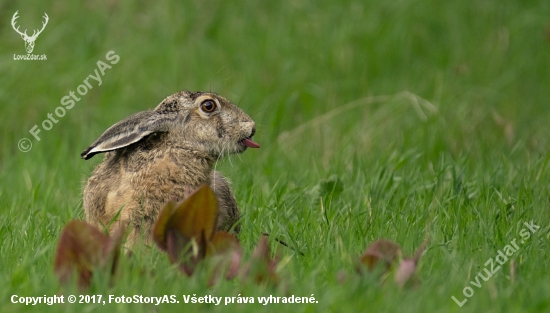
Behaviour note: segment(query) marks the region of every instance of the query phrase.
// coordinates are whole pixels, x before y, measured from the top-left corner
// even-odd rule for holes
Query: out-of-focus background
[[[451,298],[465,299],[462,291],[496,252],[518,236],[524,221],[534,220],[542,226],[540,236],[525,244],[497,274],[478,288],[462,309],[495,312],[502,310],[548,311],[548,212],[550,108],[550,1],[411,1],[295,1],[170,1],[161,3],[141,1],[0,1],[0,250],[1,308],[12,311],[31,309],[6,301],[12,293],[33,296],[58,293],[59,287],[51,269],[59,232],[71,218],[82,218],[81,189],[100,156],[84,162],[78,155],[112,124],[135,112],[154,108],[165,97],[182,89],[217,92],[235,102],[256,121],[258,149],[228,158],[216,166],[230,178],[243,213],[241,241],[248,254],[262,232],[271,232],[305,254],[303,258],[288,248],[285,257],[289,294],[317,295],[319,305],[292,305],[293,311],[333,311],[344,308],[383,311],[446,312],[460,309]],[[377,237],[395,240],[411,253],[428,237],[432,240],[419,268],[420,287],[406,291],[380,285],[375,279],[351,279],[341,284],[338,273],[354,276],[354,262]],[[145,294],[152,293],[215,293],[224,297],[242,292],[260,296],[285,292],[226,283],[213,290],[185,277],[174,278],[164,257],[151,258],[149,266],[168,268],[154,283],[140,276],[128,278],[111,289],[93,292]],[[20,30],[40,29],[46,12],[50,21],[36,40],[33,54],[48,56],[44,61],[13,60],[15,56],[26,54],[24,42],[10,24],[17,10]],[[78,96],[77,88],[98,69],[98,60],[109,65],[99,83],[90,79],[87,94]],[[54,111],[71,91],[80,99],[59,118]],[[54,310],[93,310],[94,306],[42,308]],[[42,125],[50,113],[56,121],[48,131]],[[112,50],[120,59],[112,65],[105,55]],[[258,304],[238,307],[252,312],[263,308]],[[196,305],[189,310],[223,310],[219,308]],[[166,305],[163,310],[182,310],[182,306]],[[29,132],[37,124],[39,141]],[[132,307],[149,313],[153,306]],[[132,308],[122,305],[111,308],[122,311]]]

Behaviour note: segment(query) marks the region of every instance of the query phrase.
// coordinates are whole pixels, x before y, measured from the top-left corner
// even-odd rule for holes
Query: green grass
[[[550,2],[545,0],[523,1],[309,1],[274,2],[248,1],[173,1],[165,5],[134,1],[80,2],[56,1],[0,2],[0,179],[0,286],[0,311],[83,312],[257,311],[336,312],[541,312],[550,310],[549,260],[550,116]],[[10,303],[10,295],[33,296],[79,293],[75,287],[61,288],[53,272],[53,258],[61,228],[71,219],[82,219],[81,188],[101,156],[85,162],[78,155],[109,126],[132,113],[152,108],[165,97],[181,89],[214,91],[234,101],[258,123],[256,140],[263,147],[223,161],[217,167],[231,179],[243,215],[241,242],[248,257],[263,231],[280,238],[305,255],[282,248],[280,274],[285,283],[277,288],[229,281],[207,288],[204,275],[188,278],[169,265],[167,257],[156,250],[138,252],[133,259],[122,258],[116,282],[111,287],[102,275],[95,280],[89,294],[158,296],[176,294],[181,304],[148,305],[114,304],[103,306],[84,304],[30,307]],[[355,262],[371,242],[379,238],[393,239],[411,254],[427,238],[432,238],[418,268],[419,287],[402,290],[391,283],[381,285],[373,276],[358,277],[354,271]],[[59,105],[61,98],[77,88],[111,49],[119,55],[121,60],[105,73],[101,87],[91,80],[93,87],[50,131],[41,130],[39,142],[28,133]],[[517,237],[527,220],[542,227],[512,257],[518,269],[514,280],[510,274],[510,261],[478,289],[470,284],[487,260]],[[315,296],[319,304],[270,305],[250,304],[223,306],[183,304],[182,294],[225,296]],[[24,43],[8,23],[18,9],[21,29],[39,28],[44,11],[51,21],[36,41],[35,54],[47,54],[48,61],[13,61],[13,54],[24,54]],[[333,174],[342,181],[344,191],[316,200],[310,196],[312,188]],[[476,292],[461,309],[450,298],[463,299],[462,290],[469,285]],[[24,137],[32,139],[32,151],[20,153],[16,143]],[[347,280],[340,284],[339,273],[345,273]]]

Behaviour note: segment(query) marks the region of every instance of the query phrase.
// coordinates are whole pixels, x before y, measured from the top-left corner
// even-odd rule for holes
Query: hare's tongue
[[[252,148],[260,148],[260,145],[257,143],[251,140],[251,139],[246,138],[242,140],[242,143],[246,146]]]

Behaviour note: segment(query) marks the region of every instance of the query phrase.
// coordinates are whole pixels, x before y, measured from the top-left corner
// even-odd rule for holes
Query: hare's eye
[[[212,100],[206,100],[201,103],[201,107],[202,111],[207,112],[205,113],[210,113],[214,111],[216,109],[216,105],[214,101]]]

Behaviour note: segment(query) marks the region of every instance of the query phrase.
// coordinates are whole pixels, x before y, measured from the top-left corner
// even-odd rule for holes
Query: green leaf
[[[342,192],[344,188],[343,182],[337,175],[333,174],[328,179],[322,180],[316,185],[306,192],[312,199],[317,204],[319,200],[328,196],[333,197],[338,197]]]

